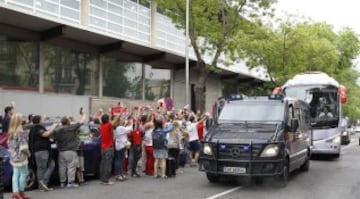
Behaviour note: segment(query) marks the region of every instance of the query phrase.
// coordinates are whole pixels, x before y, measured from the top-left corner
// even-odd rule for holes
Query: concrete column
[[[157,42],[157,36],[156,32],[157,28],[156,25],[156,21],[157,5],[155,0],[152,0],[151,3],[150,11],[151,23],[150,27],[151,29],[151,44],[152,46],[156,46]]]
[[[145,74],[145,69],[146,65],[142,63],[142,77],[141,75],[142,80],[141,78],[142,84],[142,100],[145,101],[146,99],[146,90],[145,92],[146,87],[145,82],[146,84],[145,79],[146,81]]]
[[[81,6],[80,4],[81,11],[80,15],[81,21],[81,25],[86,26],[88,26],[89,18],[89,2],[90,4],[89,0],[81,0],[80,2]]]
[[[174,72],[175,74],[175,69],[171,69],[170,76],[170,96],[173,100],[174,98],[174,85],[175,81],[174,80],[175,76]]]
[[[43,46],[44,44],[42,42],[38,42],[37,50],[38,55],[38,59],[39,75],[39,93],[44,93],[44,65],[45,59],[43,51],[44,51]]]
[[[99,85],[98,95],[99,97],[103,97],[103,62],[102,55],[99,54],[97,58],[98,70],[99,74],[98,81],[99,79],[98,87]]]

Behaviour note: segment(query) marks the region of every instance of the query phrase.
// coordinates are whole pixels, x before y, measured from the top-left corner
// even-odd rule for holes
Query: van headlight
[[[275,144],[269,144],[271,145],[267,145],[261,154],[260,158],[261,157],[274,157],[278,155],[279,151],[279,146]]]
[[[203,153],[207,155],[213,155],[212,150],[209,144],[207,143],[205,143],[203,147]]]

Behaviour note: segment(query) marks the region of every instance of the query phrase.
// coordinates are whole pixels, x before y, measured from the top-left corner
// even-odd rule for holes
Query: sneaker
[[[115,178],[117,181],[121,181],[122,182],[126,180],[121,176],[118,176]]]
[[[43,191],[52,191],[53,189],[48,187],[43,181],[41,181],[39,182],[40,186],[40,190]]]
[[[101,182],[101,184],[106,185],[114,185],[115,183],[111,181],[103,182],[105,181]]]
[[[131,177],[136,177],[137,178],[142,177],[138,174],[136,173],[131,175],[133,176]]]
[[[78,184],[74,183],[68,183],[67,188],[77,188],[80,186]]]
[[[60,183],[60,187],[63,188],[65,188],[65,183]]]
[[[126,175],[122,175],[122,177],[124,180],[128,180],[127,176]]]
[[[168,179],[168,176],[165,175],[165,176],[160,177],[163,179]]]

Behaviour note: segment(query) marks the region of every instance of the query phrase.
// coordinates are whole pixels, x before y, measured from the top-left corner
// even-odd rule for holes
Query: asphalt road
[[[280,188],[273,185],[273,181],[269,180],[248,186],[243,186],[239,183],[229,182],[224,182],[217,184],[213,184],[208,182],[204,174],[200,172],[195,168],[185,168],[182,173],[173,179],[154,179],[153,177],[143,176],[140,178],[131,178],[125,182],[119,182],[111,186],[100,185],[99,180],[91,180],[88,184],[76,189],[62,189],[58,188],[50,192],[31,191],[29,194],[33,199],[63,199],[67,198],[88,199],[112,199],[116,198],[133,199],[139,199],[143,198],[154,199],[158,198],[171,199],[213,199],[217,198],[228,199],[281,199],[285,198],[298,199],[337,199],[341,198],[352,199],[356,199],[360,198],[360,150],[357,139],[358,135],[355,135],[350,145],[343,147],[342,154],[340,159],[325,158],[312,160],[310,171],[304,173],[300,172],[296,172],[292,174],[290,182],[286,188]],[[10,198],[10,194],[5,194],[6,198]]]

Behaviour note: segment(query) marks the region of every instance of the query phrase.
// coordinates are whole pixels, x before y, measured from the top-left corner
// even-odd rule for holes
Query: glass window
[[[108,20],[115,23],[120,24],[122,24],[122,17],[120,15],[116,15],[114,14],[108,13]]]
[[[146,100],[154,100],[162,98],[170,97],[170,85],[171,71],[166,69],[154,69],[150,66],[147,65],[145,68],[145,92],[146,90],[145,96]]]
[[[125,26],[124,31],[124,36],[130,37],[133,38],[138,38],[138,34],[137,30],[135,30],[130,28],[126,28]]]
[[[55,15],[55,16],[57,15],[59,11],[59,7],[58,4],[48,1],[42,0],[41,0],[37,0],[35,4],[36,9],[38,9],[42,11],[47,13],[48,14]]]
[[[109,31],[115,32],[117,34],[121,34],[122,32],[122,26],[117,24],[109,23],[108,26]]]
[[[103,88],[104,96],[124,98],[137,99],[142,99],[142,69],[141,64],[133,63],[126,63],[118,61],[114,59],[105,59],[103,62],[104,77]]]
[[[9,5],[10,4],[14,4],[21,7],[26,8],[32,8],[33,6],[33,0],[15,0],[17,1],[12,0],[8,0]],[[36,0],[35,3],[36,3],[40,0]]]
[[[105,10],[91,6],[90,7],[90,14],[101,18],[106,19],[107,15],[107,14],[106,10]]]
[[[106,28],[106,21],[104,20],[102,20],[98,18],[91,16],[90,15],[90,19],[89,23],[91,27],[92,26],[103,28]],[[102,31],[104,31],[103,29]]]
[[[109,4],[110,4],[122,6],[123,4],[123,0],[109,0]],[[110,5],[109,6],[110,9]]]
[[[63,7],[61,7],[60,15],[74,20],[77,21],[79,21],[79,17],[80,19],[79,14],[81,14],[77,11],[74,11],[74,10]]]
[[[11,89],[28,90],[38,91],[38,85],[39,74],[37,46],[36,43],[30,42],[18,41],[15,39],[9,38],[5,36],[0,35],[0,87],[5,88]]]
[[[90,5],[95,5],[101,8],[106,9],[107,7],[107,1],[105,0],[90,0]]]
[[[77,52],[57,47],[46,45],[43,52],[45,57],[44,82],[45,90],[46,92],[65,93],[81,95],[97,95],[98,91],[98,77],[97,60],[95,55],[91,54]]]
[[[265,103],[258,103],[254,102],[250,103],[241,102],[237,103],[232,104],[231,103],[224,107],[219,117],[219,123],[236,122],[234,121],[243,122],[273,122],[282,121],[284,118],[284,105],[279,102],[269,103],[263,104]]]
[[[108,6],[109,11],[113,12],[117,14],[122,15],[123,12],[123,8],[119,6],[115,5],[111,3],[109,3],[109,8]]]
[[[60,1],[62,5],[64,5],[77,10],[80,10],[80,0],[63,0],[61,1]]]

